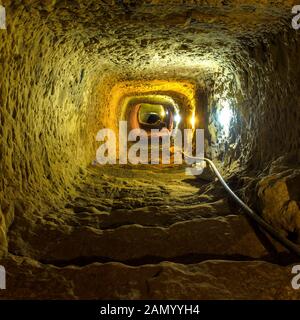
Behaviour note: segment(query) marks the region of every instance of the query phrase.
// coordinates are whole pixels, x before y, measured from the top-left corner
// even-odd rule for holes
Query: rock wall
[[[0,87],[0,117],[1,121],[0,134],[0,197],[1,201],[0,222],[0,247],[7,248],[5,234],[12,220],[13,212],[16,211],[21,214],[26,211],[34,214],[39,213],[51,205],[55,204],[60,205],[58,201],[73,193],[73,187],[72,183],[80,178],[84,168],[91,159],[91,151],[87,149],[90,144],[90,138],[89,134],[91,127],[88,123],[87,110],[91,110],[92,101],[91,94],[93,90],[93,73],[82,44],[77,43],[69,34],[59,35],[53,32],[44,22],[43,13],[23,5],[14,3],[6,7],[7,13],[7,30],[1,30],[0,35],[1,68]]]
[[[300,51],[300,34],[288,27],[286,31],[258,40],[242,48],[237,59],[232,60],[234,72],[224,73],[216,77],[215,84],[211,91],[209,106],[209,122],[211,135],[216,137],[212,139],[218,149],[228,151],[225,160],[238,159],[250,169],[262,170],[274,160],[281,156],[293,159],[291,164],[300,163],[300,106],[300,101],[298,93],[300,89],[300,65],[297,58]],[[225,141],[227,149],[217,133],[219,124],[215,118],[215,114],[218,108],[218,100],[223,98],[232,100],[233,116],[229,138]]]
[[[299,163],[300,131],[300,99],[298,93],[300,89],[298,54],[300,50],[300,33],[290,28],[290,12],[292,1],[265,1],[264,5],[257,1],[212,1],[205,4],[201,1],[173,1],[167,4],[163,1],[118,2],[96,1],[10,1],[1,1],[7,12],[7,30],[0,31],[0,199],[0,245],[5,251],[7,247],[6,231],[16,215],[39,215],[50,206],[60,206],[63,199],[70,197],[87,164],[93,160],[95,152],[94,135],[100,127],[114,125],[118,118],[108,109],[111,88],[119,82],[138,80],[152,80],[185,81],[196,83],[202,105],[197,106],[198,115],[205,114],[208,155],[228,165],[238,162],[239,166],[250,170],[263,171],[273,160],[284,155],[294,163]],[[225,140],[215,116],[220,99],[231,100],[233,115],[229,135]]]

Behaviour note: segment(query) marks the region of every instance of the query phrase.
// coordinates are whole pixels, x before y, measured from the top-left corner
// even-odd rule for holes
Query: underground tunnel
[[[300,299],[300,291],[293,288],[291,269],[300,258],[300,33],[291,26],[293,1],[220,0],[141,0],[27,1],[1,0],[0,4],[6,11],[6,25],[0,32],[0,263],[6,269],[6,290],[0,290],[0,299]],[[195,156],[197,131],[203,132],[204,157],[212,161],[231,190],[259,218],[252,220],[247,211],[227,191],[217,177],[211,165],[202,161],[201,174],[186,174],[188,169],[196,169],[200,159],[186,163],[188,156],[175,150],[173,132],[191,131],[191,150]],[[161,157],[153,164],[147,156],[152,152],[150,143],[152,130],[164,131],[158,140],[169,137],[170,163],[163,163]],[[132,132],[142,132],[147,143],[146,158],[139,156],[135,164],[127,160],[127,152],[134,156],[143,151],[137,149],[134,133],[125,148],[120,142],[121,137],[128,139]],[[116,145],[102,153],[105,157],[111,150],[113,156],[100,163],[97,158],[109,140],[101,141],[99,132],[109,128]],[[120,136],[120,124],[126,122],[127,126]],[[274,231],[278,237],[261,225],[265,224]]]

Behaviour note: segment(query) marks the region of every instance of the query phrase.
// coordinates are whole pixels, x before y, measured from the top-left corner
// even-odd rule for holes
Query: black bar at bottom
[[[36,301],[31,300],[23,301],[6,301],[2,300],[0,303],[0,312],[1,318],[6,319],[4,315],[8,315],[10,319],[42,319],[46,318],[59,319],[82,319],[86,320],[117,319],[117,320],[124,319],[212,319],[212,317],[227,317],[239,319],[246,317],[251,317],[260,318],[264,316],[269,318],[273,315],[277,317],[282,316],[286,317],[300,312],[300,301],[185,301],[139,301],[46,301],[42,300]]]

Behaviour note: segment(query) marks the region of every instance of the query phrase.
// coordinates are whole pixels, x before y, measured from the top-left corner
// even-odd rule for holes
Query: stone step
[[[11,299],[139,299],[249,299],[277,299],[288,300],[292,299],[300,300],[300,291],[292,288],[291,282],[293,275],[291,274],[292,266],[284,267],[261,261],[231,261],[213,260],[191,265],[185,265],[168,262],[164,262],[156,265],[146,265],[134,267],[118,263],[95,263],[82,267],[69,266],[62,268],[42,264],[29,258],[24,258],[11,255],[0,262],[7,269],[7,290],[0,290],[0,298]]]
[[[56,225],[44,223],[36,224],[30,229],[25,230],[22,234],[15,233],[10,244],[10,252],[20,255],[33,257],[34,259],[63,266],[71,263],[80,264],[93,261],[116,261],[137,264],[147,261],[179,260],[190,255],[202,260],[212,257],[242,259],[255,259],[267,257],[268,253],[256,235],[244,216],[229,215],[225,217],[202,218],[176,223],[167,227],[147,227],[135,224],[136,225],[123,226],[115,229],[101,230],[89,227],[72,227],[64,225]]]
[[[110,229],[126,225],[137,224],[145,226],[160,226],[165,227],[180,221],[185,221],[200,218],[210,218],[220,216],[224,216],[232,214],[232,212],[229,207],[227,199],[221,199],[211,203],[201,203],[194,205],[165,205],[159,206],[151,204],[146,207],[143,207],[130,210],[122,209],[118,209],[110,211],[104,210],[103,206],[75,206],[69,207],[76,213],[74,214],[60,215],[60,219],[63,216],[67,224],[74,226],[81,226],[83,225],[101,229]],[[50,221],[56,219],[57,213],[44,215],[45,220],[49,219]]]

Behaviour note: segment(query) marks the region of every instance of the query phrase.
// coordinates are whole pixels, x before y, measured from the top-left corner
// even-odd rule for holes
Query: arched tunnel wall
[[[249,155],[257,168],[261,167],[263,162],[271,161],[280,156],[285,156],[292,155],[297,156],[294,160],[299,159],[300,134],[299,130],[300,116],[300,102],[298,93],[300,88],[299,76],[300,66],[297,60],[297,54],[300,50],[299,36],[294,32],[287,31],[277,35],[272,39],[260,41],[257,46],[249,49],[249,60],[256,62],[252,65],[249,64],[248,68],[244,68],[244,75],[242,82],[247,93],[244,106],[245,116],[248,126],[248,135],[243,139],[250,142],[248,145]]]
[[[82,170],[91,160],[91,150],[87,149],[91,145],[90,136],[90,130],[93,123],[88,124],[88,113],[95,104],[92,100],[93,84],[93,63],[84,50],[84,46],[71,36],[54,32],[46,25],[42,13],[34,10],[26,10],[26,6],[12,4],[6,8],[9,13],[7,20],[8,29],[0,33],[1,64],[0,91],[0,110],[1,128],[0,157],[1,213],[1,239],[6,247],[5,233],[12,222],[14,214],[21,214],[25,211],[40,212],[48,205],[59,205],[59,201],[73,193],[73,182],[77,180],[83,172]],[[101,65],[98,62],[97,81],[102,80]]]
[[[89,102],[90,84],[86,78],[84,63],[82,58],[83,52],[72,41],[56,35],[43,25],[42,20],[34,19],[22,11],[22,20],[18,9],[15,13],[15,18],[10,24],[6,34],[1,33],[1,50],[6,58],[6,63],[1,65],[1,152],[2,191],[7,195],[19,192],[39,192],[39,197],[46,190],[60,194],[65,186],[71,181],[78,170],[79,166],[86,162],[82,132],[86,124],[85,111]]]
[[[246,45],[230,61],[231,67],[216,74],[213,84],[208,84],[207,89],[208,104],[206,120],[209,126],[207,133],[214,152],[209,154],[218,158],[222,154],[221,159],[228,163],[237,160],[249,169],[262,170],[275,159],[283,156],[293,164],[299,163],[299,148],[300,144],[299,125],[300,121],[299,94],[299,75],[300,67],[297,61],[297,53],[300,49],[299,35],[289,29],[270,38],[261,38],[254,42]],[[233,117],[230,126],[230,134],[224,146],[217,132],[220,125],[216,119],[215,114],[218,108],[218,101],[223,98],[232,101]]]
[[[118,120],[109,108],[111,88],[119,82],[141,78],[146,72],[146,79],[167,79],[196,82],[202,93],[203,103],[207,103],[206,112],[207,152],[214,158],[230,163],[237,161],[245,168],[263,170],[270,161],[282,156],[295,156],[289,160],[293,163],[299,160],[300,134],[299,130],[300,112],[300,99],[298,93],[300,88],[298,55],[300,51],[299,33],[293,32],[286,27],[284,32],[258,36],[254,41],[243,37],[235,51],[222,53],[218,68],[204,72],[202,68],[197,69],[197,59],[193,59],[194,67],[184,67],[176,73],[171,72],[174,67],[170,61],[166,71],[158,64],[155,69],[137,64],[129,68],[126,48],[121,52],[118,44],[112,44],[126,59],[122,60],[124,71],[113,60],[108,50],[88,51],[98,39],[91,37],[84,42],[75,28],[65,28],[65,24],[71,20],[72,10],[63,11],[57,21],[51,12],[55,2],[39,7],[7,1],[5,5],[8,13],[7,30],[0,33],[1,66],[0,89],[0,115],[1,119],[0,170],[2,223],[1,236],[5,247],[5,234],[15,214],[21,214],[25,209],[33,212],[42,211],[44,204],[56,203],[60,199],[72,195],[76,181],[84,173],[84,169],[93,159],[95,152],[95,134],[100,127],[114,125]],[[231,99],[234,115],[225,150],[218,137],[218,125],[212,115],[216,103],[220,98]],[[203,52],[195,53],[200,66]],[[48,23],[49,13],[52,19],[57,25]],[[101,40],[109,46],[109,37]],[[80,10],[80,4],[76,2],[75,10]],[[170,49],[165,44],[159,48]],[[185,50],[185,45],[175,55]]]

